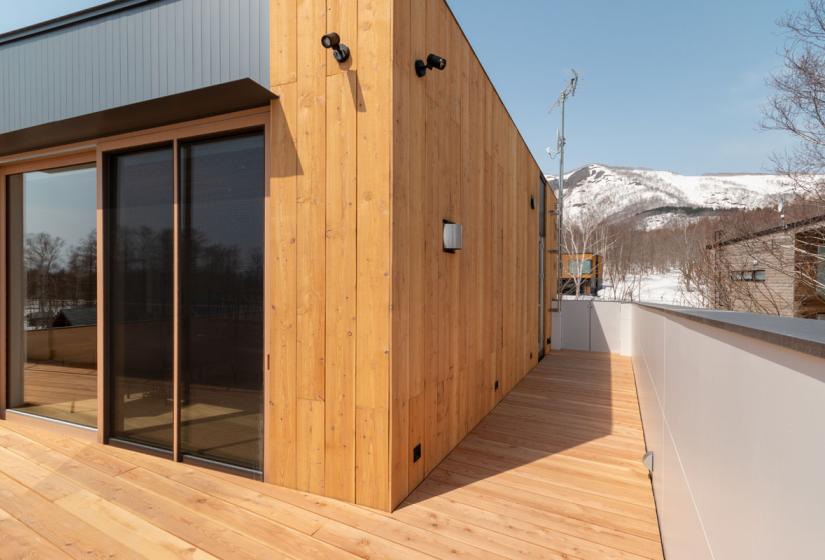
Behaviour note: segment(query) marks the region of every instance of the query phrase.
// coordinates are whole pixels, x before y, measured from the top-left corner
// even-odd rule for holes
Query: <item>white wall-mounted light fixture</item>
[[[447,252],[454,252],[463,248],[463,233],[461,224],[454,223],[444,220],[443,223],[443,250]]]

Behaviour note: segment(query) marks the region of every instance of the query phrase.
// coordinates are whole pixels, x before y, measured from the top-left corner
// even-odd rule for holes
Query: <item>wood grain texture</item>
[[[272,175],[275,273],[271,281],[274,319],[271,406],[273,426],[269,440],[267,478],[275,483],[384,509],[389,509],[389,395],[391,254],[390,241],[392,87],[392,3],[376,0],[272,0],[270,7],[272,22],[272,49],[280,58],[272,61],[272,88],[281,98],[273,104]],[[334,30],[351,49],[352,59],[341,65],[320,44],[321,35]]]
[[[530,195],[538,197],[538,169],[483,68],[443,0],[270,0],[270,88],[280,96],[269,107],[205,119],[185,129],[190,136],[218,134],[231,127],[257,126],[267,118],[266,328],[264,477],[267,482],[385,510],[396,507],[536,363],[538,354],[538,252],[537,211],[530,208]],[[172,125],[54,149],[55,153],[83,149],[98,154],[182,137]],[[441,228],[444,219],[464,224],[465,247],[452,255],[441,250]],[[341,65],[320,44],[321,35],[334,30],[351,49],[352,59]],[[417,78],[412,65],[432,51],[448,58],[448,69]],[[422,459],[414,461],[412,448],[421,443]],[[39,150],[19,157],[38,158],[47,155]],[[101,353],[104,322],[101,317],[98,336]],[[0,169],[0,175],[15,171],[10,165]]]
[[[542,174],[447,5],[441,0],[394,0],[393,40],[392,295],[391,411],[391,467],[392,505],[398,504],[537,362],[540,350],[539,321],[545,318],[540,308],[539,253],[539,208],[531,208],[531,197],[539,202]],[[463,225],[464,247],[451,254],[441,251],[441,229],[444,219]],[[435,53],[449,60],[445,71],[431,71],[419,79],[412,70],[415,59]],[[411,449],[420,444],[423,458],[414,462]]]
[[[359,58],[357,88],[357,281],[356,304],[358,326],[356,345],[356,503],[382,509],[389,509],[389,383],[391,266],[390,223],[392,115],[392,3],[385,0],[358,0],[358,50]]]
[[[353,73],[347,72],[331,76],[327,81],[327,151],[326,246],[326,283],[325,408],[325,465],[326,495],[351,502],[355,502],[355,388],[357,323],[356,318],[356,208],[357,202],[356,179],[356,106],[350,85],[356,78]]]
[[[297,91],[298,103],[296,148],[301,171],[297,176],[296,262],[297,326],[297,370],[296,375],[297,413],[296,488],[324,494],[325,406],[325,277],[326,155],[326,69],[329,53],[318,45],[320,38],[326,31],[326,0],[299,0],[297,14],[297,50],[298,70]]]
[[[270,392],[267,403],[270,409],[268,416],[270,439],[264,445],[264,478],[274,483],[294,487],[297,480],[297,396],[296,385],[297,363],[297,275],[296,228],[297,170],[299,165],[293,139],[296,131],[297,104],[295,83],[281,86],[282,97],[271,106],[271,167],[270,188],[272,253],[274,258],[270,278],[272,298],[272,308]]]
[[[631,363],[627,358],[592,353],[560,352],[548,356],[454,449],[393,514],[387,514],[332,499],[86,440],[38,426],[0,422],[0,527],[3,537],[2,558],[292,558],[418,558],[622,560],[662,559],[662,551],[650,481],[639,457],[644,447]]]

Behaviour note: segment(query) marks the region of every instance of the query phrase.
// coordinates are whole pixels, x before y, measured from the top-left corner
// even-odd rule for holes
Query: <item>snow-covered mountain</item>
[[[664,171],[615,167],[592,163],[565,176],[565,217],[577,223],[588,216],[611,220],[633,219],[641,229],[658,229],[670,223],[729,209],[746,209],[775,206],[783,195],[789,192],[791,187],[787,179],[777,175],[761,174],[721,174],[690,176]],[[556,177],[548,177],[553,187],[557,188]]]

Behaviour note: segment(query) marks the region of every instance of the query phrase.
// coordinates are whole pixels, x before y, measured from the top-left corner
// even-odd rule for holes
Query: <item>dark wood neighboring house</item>
[[[576,254],[562,254],[562,269],[559,289],[566,295],[577,295],[577,284],[578,286],[578,295],[596,295],[602,284],[603,272],[603,257],[592,253],[580,253]]]
[[[714,283],[713,300],[718,307],[742,311],[752,311],[815,319],[825,319],[825,214],[717,242],[707,247],[713,252],[714,266],[718,277]]]

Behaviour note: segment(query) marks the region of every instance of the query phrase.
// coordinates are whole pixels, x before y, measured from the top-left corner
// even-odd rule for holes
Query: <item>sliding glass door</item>
[[[108,160],[107,292],[110,437],[178,453],[180,457],[221,463],[256,471],[262,470],[264,350],[263,346],[264,134],[258,132],[178,142],[176,155],[173,145],[113,155]],[[176,157],[179,176],[175,181]]]
[[[263,319],[264,159],[263,134],[257,133],[180,144],[181,217],[180,246],[180,299],[181,450],[183,454],[259,470],[262,462]]]
[[[96,175],[94,163],[11,175],[7,178],[8,294],[7,307],[8,345],[8,407],[14,410],[91,427],[97,426],[97,358]]]
[[[110,418],[109,433],[112,437],[171,451],[173,443],[173,150],[171,146],[114,155],[108,161],[108,234],[106,242],[108,256],[107,285],[109,400]]]

